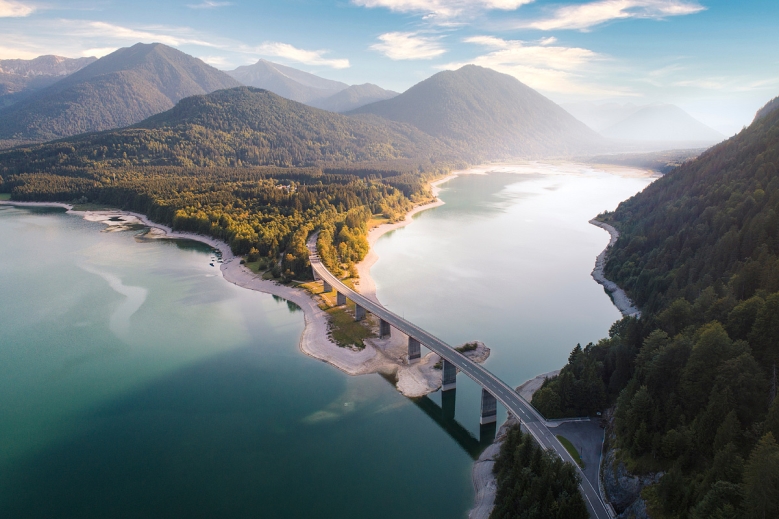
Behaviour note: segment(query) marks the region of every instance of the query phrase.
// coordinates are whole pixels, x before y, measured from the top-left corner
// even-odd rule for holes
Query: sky
[[[161,42],[199,58],[221,70],[230,70],[263,58],[351,84],[371,83],[400,92],[436,73],[473,63],[510,74],[558,103],[674,103],[727,136],[750,124],[756,110],[779,93],[779,0],[603,0],[581,1],[509,0],[301,0],[272,1],[220,0],[96,0],[92,1],[0,0],[0,59],[31,58],[49,53],[68,57],[101,56],[138,42]]]

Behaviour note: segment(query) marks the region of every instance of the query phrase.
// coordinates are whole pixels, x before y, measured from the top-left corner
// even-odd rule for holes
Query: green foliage
[[[470,351],[474,351],[478,348],[478,344],[475,342],[471,342],[462,345],[455,348],[458,352],[463,353]]]
[[[772,517],[779,517],[779,448],[771,432],[763,436],[760,440],[750,456],[744,470],[744,508],[748,518],[761,519]]]
[[[574,466],[561,460],[557,455],[538,446],[529,434],[524,434],[518,425],[509,429],[493,468],[497,481],[497,489],[495,506],[490,516],[493,519],[568,519],[588,518],[588,513],[583,498],[577,489],[581,479]]]
[[[604,409],[619,393],[633,373],[633,360],[641,344],[643,333],[643,323],[633,318],[626,318],[612,325],[609,336],[595,344],[588,344],[584,349],[578,344],[569,356],[569,362],[562,369],[559,375],[546,380],[540,389],[534,393],[531,404],[547,418],[555,418],[592,415]]]
[[[32,172],[7,176],[3,186],[10,189],[15,200],[62,201],[68,202],[78,199],[145,214],[154,221],[169,225],[176,230],[207,235],[226,241],[236,254],[246,254],[256,249],[257,258],[265,258],[275,276],[287,280],[311,277],[306,246],[307,235],[315,229],[334,231],[335,262],[353,262],[361,260],[367,251],[365,235],[371,212],[391,203],[410,205],[410,201],[400,192],[380,178],[368,180],[352,175],[325,174],[318,168],[201,168],[157,167],[118,168],[95,168],[85,169],[63,168],[54,173]]]
[[[557,438],[580,467],[584,468],[585,465],[580,453],[571,442],[565,437],[561,435],[556,435]]]

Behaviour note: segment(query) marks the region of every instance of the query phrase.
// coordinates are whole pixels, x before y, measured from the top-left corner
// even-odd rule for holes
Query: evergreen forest
[[[613,325],[608,336],[595,344],[575,347],[559,376],[548,380],[533,398],[533,404],[548,417],[590,415],[615,405],[613,427],[618,456],[635,473],[662,472],[660,482],[642,491],[652,518],[779,518],[779,401],[776,397],[779,349],[779,110],[760,112],[754,122],[737,135],[676,168],[600,219],[615,226],[621,234],[609,254],[606,275],[626,290],[642,311],[641,319],[625,318]]]

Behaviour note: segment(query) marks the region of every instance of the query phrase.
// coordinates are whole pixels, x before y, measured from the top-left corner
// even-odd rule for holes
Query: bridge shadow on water
[[[466,428],[455,419],[456,397],[457,389],[441,392],[441,402],[440,406],[428,396],[409,399],[448,434],[472,459],[476,460],[480,455],[495,439],[497,428],[497,423],[493,423],[480,425],[478,439]],[[396,382],[393,376],[381,376],[394,386]]]

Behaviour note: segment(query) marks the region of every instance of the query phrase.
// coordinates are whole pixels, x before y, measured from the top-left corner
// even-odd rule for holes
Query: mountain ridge
[[[294,167],[325,163],[336,164],[412,159],[425,161],[457,156],[455,152],[439,141],[410,125],[370,117],[354,118],[318,109],[284,98],[266,90],[243,86],[182,99],[174,108],[152,116],[139,123],[125,128],[75,136],[48,143],[0,152],[0,160],[6,171],[28,171],[45,169],[57,163],[59,167],[91,167],[98,163],[111,167],[122,167],[130,165],[216,167],[249,165]]]
[[[329,97],[312,101],[309,105],[319,108],[334,112],[342,113],[353,110],[374,102],[393,98],[399,95],[397,92],[386,90],[374,84],[368,83],[357,85],[353,85],[336,93]]]
[[[271,91],[281,96],[298,102],[307,103],[317,99],[327,98],[349,87],[349,85],[341,82],[330,80],[296,69],[262,59],[253,64],[240,67],[226,73],[244,85]]]
[[[440,138],[454,147],[463,147],[476,159],[487,159],[557,155],[566,155],[605,146],[604,139],[555,103],[511,76],[473,65],[467,65],[457,70],[441,72],[417,84],[394,98],[369,104],[347,113],[351,115],[371,113],[388,119],[411,124],[428,134]]]
[[[89,132],[121,127],[136,123],[151,115],[171,108],[179,100],[190,95],[203,94],[218,89],[239,86],[238,82],[198,59],[162,44],[139,44],[130,47],[119,49],[21,101],[0,111],[0,140],[38,142]]]
[[[669,104],[656,104],[642,107],[621,121],[601,131],[602,135],[614,139],[640,141],[695,141],[715,143],[723,140],[725,136],[702,123],[677,106]]]

